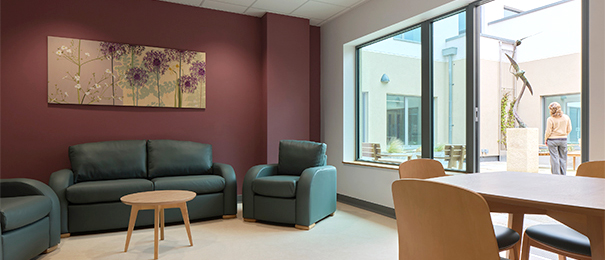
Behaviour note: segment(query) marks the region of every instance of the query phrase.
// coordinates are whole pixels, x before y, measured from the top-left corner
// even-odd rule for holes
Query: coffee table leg
[[[162,206],[160,213],[160,219],[161,229],[160,234],[161,232],[161,236],[160,240],[164,240],[164,232],[165,222],[164,209]]]
[[[128,229],[127,235],[124,252],[127,252],[132,233],[136,220],[139,209],[137,206],[131,206],[131,211]]]
[[[193,246],[192,238],[190,228],[190,223],[188,214],[187,205],[186,203],[182,203],[179,207],[181,210],[182,215],[186,229],[190,243],[191,246]]]
[[[159,220],[160,206],[156,206],[154,210],[154,259],[158,259],[158,254],[159,240],[158,242]]]

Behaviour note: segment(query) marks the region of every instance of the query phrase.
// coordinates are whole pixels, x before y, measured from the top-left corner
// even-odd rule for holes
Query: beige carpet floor
[[[382,260],[398,258],[396,220],[342,203],[338,203],[335,215],[322,220],[311,231],[304,231],[288,226],[243,222],[240,203],[238,207],[239,211],[236,219],[221,219],[196,222],[191,224],[194,245],[190,247],[184,225],[173,225],[165,227],[165,240],[159,243],[159,259],[202,259],[225,260],[302,260],[371,259]],[[48,254],[39,255],[36,260],[137,259],[153,259],[154,248],[152,227],[134,230],[128,252],[123,252],[126,235],[126,231],[74,236],[62,239],[58,249]],[[556,255],[533,250],[531,260],[556,259]],[[503,218],[495,215],[494,222],[504,222]]]

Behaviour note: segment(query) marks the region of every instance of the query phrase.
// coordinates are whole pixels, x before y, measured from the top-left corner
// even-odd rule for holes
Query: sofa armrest
[[[243,213],[243,217],[249,219],[254,219],[254,194],[252,190],[252,183],[256,178],[275,175],[277,174],[277,164],[270,164],[268,165],[260,165],[254,166],[249,169],[244,178],[242,189]]]
[[[68,207],[68,203],[66,199],[66,193],[65,195],[66,188],[74,184],[74,175],[72,170],[68,169],[64,169],[58,171],[51,174],[49,182],[49,186],[53,189],[57,196],[59,200],[60,205],[61,221],[61,233],[69,233],[68,224],[68,213],[67,209]]]
[[[298,225],[308,226],[328,215],[336,211],[337,177],[336,167],[330,165],[317,167],[307,168],[301,175],[297,185],[296,206],[296,221]]]
[[[54,246],[60,243],[61,219],[60,202],[55,192],[46,184],[36,180],[23,178],[17,178],[13,179],[8,179],[0,180],[1,197],[27,196],[28,195],[42,195],[48,197],[51,202],[51,209],[49,215],[50,229],[50,239],[49,248]]]
[[[224,215],[237,215],[237,184],[235,172],[232,166],[227,164],[219,163],[214,163],[212,167],[213,169],[213,173],[222,177],[225,179],[225,187],[223,191],[224,207]]]

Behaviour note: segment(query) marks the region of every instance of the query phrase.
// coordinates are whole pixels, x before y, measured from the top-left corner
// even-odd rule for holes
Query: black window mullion
[[[421,144],[422,150],[422,158],[433,158],[434,130],[433,117],[434,119],[433,92],[433,55],[432,32],[432,22],[427,21],[422,23],[421,28],[421,34],[422,52],[421,56],[422,76],[421,106],[422,130]]]
[[[479,31],[479,24],[476,12],[477,4],[472,4],[466,7],[466,103],[466,173],[479,172],[479,124],[478,120],[479,116],[479,82],[478,78],[479,74]]]

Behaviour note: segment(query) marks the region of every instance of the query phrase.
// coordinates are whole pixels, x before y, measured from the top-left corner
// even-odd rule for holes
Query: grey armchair
[[[44,252],[49,252],[55,249],[60,242],[60,207],[58,198],[54,191],[47,185],[36,180],[20,178],[14,179],[6,179],[0,180],[0,193],[1,237],[0,260],[11,260],[30,259]]]
[[[279,159],[278,164],[262,165],[254,166],[246,173],[243,184],[243,216],[245,221],[256,221],[256,220],[286,224],[294,224],[296,228],[308,230],[314,227],[316,222],[335,212],[336,208],[336,167],[326,165],[326,144],[307,141],[282,140],[279,145]]]

